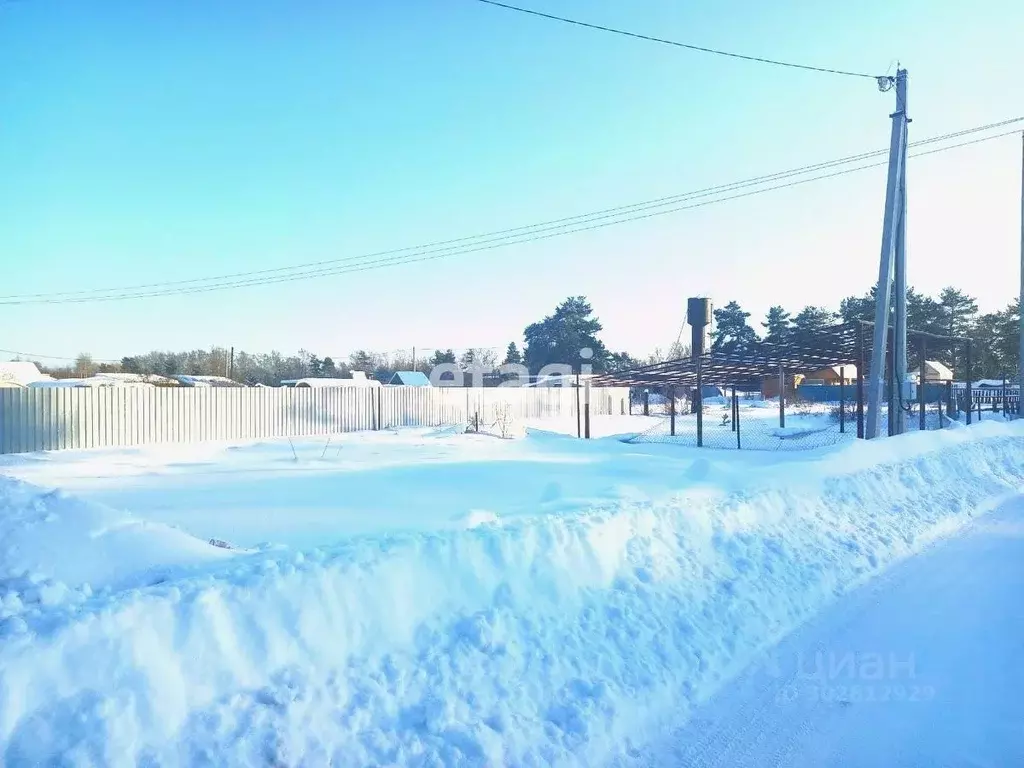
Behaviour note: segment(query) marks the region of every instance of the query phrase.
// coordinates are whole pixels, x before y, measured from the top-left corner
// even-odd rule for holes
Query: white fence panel
[[[550,387],[445,388],[405,387],[305,389],[255,388],[111,388],[54,388],[0,389],[0,455],[33,451],[225,440],[246,440],[416,426],[435,426],[468,422],[478,415],[482,421],[494,420],[499,409],[509,408],[513,419],[574,418],[585,402],[585,389]],[[596,416],[628,412],[628,388],[591,389],[590,412]]]

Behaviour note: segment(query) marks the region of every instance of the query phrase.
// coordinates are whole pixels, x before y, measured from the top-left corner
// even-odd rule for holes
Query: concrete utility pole
[[[1018,382],[1019,386],[1018,397],[1018,415],[1024,418],[1024,132],[1022,132],[1022,176],[1021,199],[1021,247],[1020,251],[1021,267],[1021,283],[1019,301],[1020,324],[1019,329],[1019,373]]]
[[[905,239],[900,234],[906,203],[903,180],[904,174],[907,122],[905,109],[907,88],[907,71],[899,68],[895,79],[897,108],[891,115],[892,122],[887,186],[878,284],[876,290],[876,305],[871,364],[869,374],[865,437],[871,439],[877,436],[884,388],[886,351],[891,294],[897,256],[897,245]],[[896,300],[903,310],[903,326],[905,330],[905,291],[901,300]],[[903,345],[903,361],[905,377],[905,335]],[[900,268],[905,282],[905,261]],[[905,255],[901,245],[899,256]],[[893,346],[900,346],[896,340]]]
[[[906,222],[907,216],[906,177],[907,139],[909,119],[907,115],[906,76],[904,71],[902,96],[897,82],[897,111],[902,111],[904,124],[900,149],[902,157],[898,187],[898,221],[894,246],[894,315],[893,386],[900,388],[894,399],[896,406],[893,434],[903,434],[906,428],[906,411],[903,407],[904,401],[909,399],[909,387],[904,386],[908,379],[907,348],[907,315],[906,296],[907,292],[906,277]],[[921,361],[919,386],[924,384],[924,361]]]

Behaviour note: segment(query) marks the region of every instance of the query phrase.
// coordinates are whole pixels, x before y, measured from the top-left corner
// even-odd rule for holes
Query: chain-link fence
[[[809,450],[836,445],[856,439],[858,432],[856,403],[851,401],[815,401],[793,397],[780,408],[779,399],[764,399],[760,395],[737,393],[735,402],[731,396],[706,399],[699,420],[686,401],[677,401],[677,411],[673,417],[670,401],[658,396],[649,407],[649,413],[662,418],[646,430],[627,439],[631,443],[663,443],[732,450],[791,451]],[[926,388],[925,395],[903,405],[903,432],[949,428],[952,421],[965,422],[965,414],[951,412],[945,387]],[[890,411],[884,405],[880,415],[879,434],[888,434]]]
[[[856,425],[851,419],[848,406],[841,408],[838,403],[794,403],[785,407],[785,414],[780,416],[779,401],[737,394],[735,402],[731,396],[705,400],[700,418],[689,412],[665,416],[649,429],[628,439],[632,443],[668,443],[721,449],[775,451],[806,450],[833,445],[856,438]]]

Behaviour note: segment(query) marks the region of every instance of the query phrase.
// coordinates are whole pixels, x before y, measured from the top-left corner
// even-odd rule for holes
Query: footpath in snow
[[[783,766],[874,768],[881,766],[1010,766],[1024,763],[1024,600],[1024,497],[1016,497],[960,534],[901,564],[826,611],[767,652],[742,675],[696,712],[685,728],[622,765],[751,768]]]
[[[219,765],[598,765],[648,756],[735,676],[795,628],[895,563],[950,534],[1024,487],[1024,424],[982,426],[920,434],[784,459],[532,434],[520,442],[422,432],[344,440],[334,459],[311,456],[313,445],[280,443],[237,447],[191,446],[160,466],[147,451],[121,452],[110,475],[93,481],[94,468],[112,457],[90,452],[17,457],[0,465],[0,761],[3,765],[162,766]],[[263,534],[315,523],[289,542],[227,550],[207,544],[218,530],[216,505],[205,505],[201,516],[171,519],[216,486],[224,500],[239,492],[258,513]],[[390,488],[379,529],[347,518],[384,486]],[[239,534],[245,534],[243,503],[229,515]]]

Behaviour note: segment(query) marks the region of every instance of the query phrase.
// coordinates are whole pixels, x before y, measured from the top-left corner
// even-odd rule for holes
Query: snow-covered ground
[[[1020,650],[1024,629],[1024,497],[1018,496],[968,527],[964,535],[944,541],[919,557],[907,560],[821,614],[768,651],[695,713],[685,727],[621,762],[630,766],[682,765],[703,768],[753,768],[775,766],[874,768],[881,766],[1008,766],[1021,764],[1024,753],[1024,668]]]
[[[986,424],[801,453],[711,452],[674,445],[626,444],[614,438],[583,441],[545,430],[514,441],[441,429],[352,434],[331,440],[277,441],[0,457],[0,765],[97,765],[595,765],[646,755],[765,648],[850,590],[1024,486],[1024,424]],[[637,419],[618,417],[594,426],[594,435],[637,432]]]

